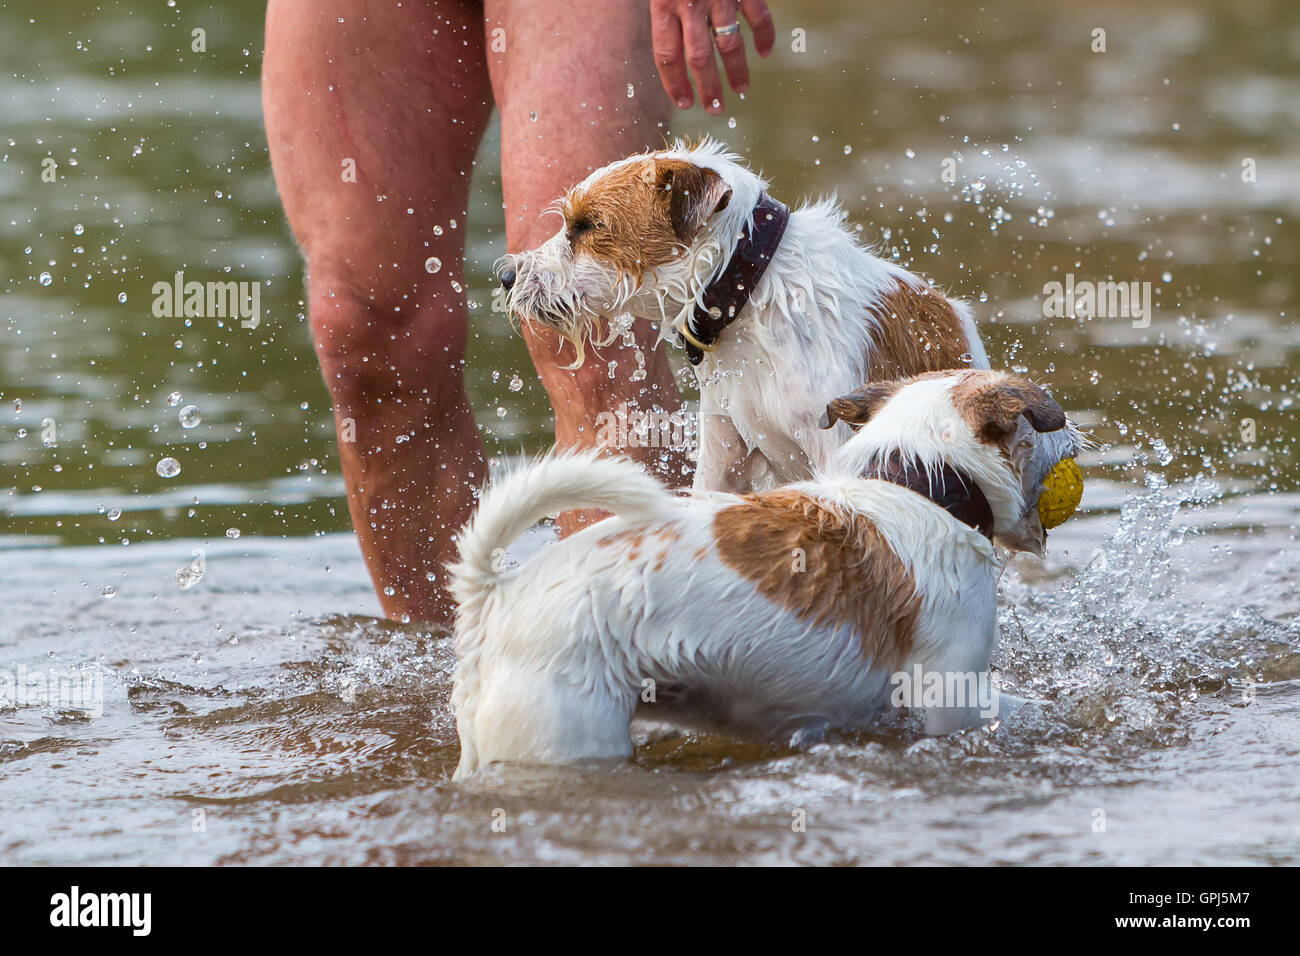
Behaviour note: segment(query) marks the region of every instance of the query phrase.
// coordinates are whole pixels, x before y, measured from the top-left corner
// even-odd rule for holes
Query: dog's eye
[[[593,220],[582,218],[569,223],[568,236],[571,241],[596,228],[597,224]]]

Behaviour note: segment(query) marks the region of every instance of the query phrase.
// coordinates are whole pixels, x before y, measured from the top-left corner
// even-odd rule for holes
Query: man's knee
[[[309,265],[310,322],[316,350],[327,384],[337,397],[375,398],[387,395],[421,395],[436,404],[459,400],[462,391],[461,372],[466,343],[464,300],[455,280],[398,268],[363,270],[334,258],[322,257],[320,264]]]

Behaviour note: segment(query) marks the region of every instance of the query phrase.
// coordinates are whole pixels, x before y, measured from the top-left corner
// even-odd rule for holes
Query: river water
[[[1043,379],[1099,444],[1083,458],[1088,488],[1080,515],[1053,533],[1047,562],[1018,558],[1001,579],[1001,683],[1041,703],[993,730],[925,739],[905,720],[795,754],[721,739],[650,735],[623,770],[491,771],[463,787],[448,782],[459,753],[447,705],[452,660],[446,635],[382,620],[348,525],[327,397],[311,354],[300,265],[274,193],[259,115],[260,4],[106,4],[70,11],[24,0],[0,3],[0,694],[0,817],[0,861],[8,863],[1084,863],[1300,863],[1300,574],[1295,404],[1300,337],[1292,305],[1300,235],[1300,10],[1284,3],[990,4],[776,4],[778,51],[724,118],[677,120],[678,133],[712,132],[765,170],[787,202],[835,190],[869,241],[975,303],[994,363]],[[495,131],[483,145],[469,223],[470,390],[490,451],[502,458],[549,444],[550,415],[519,338],[490,310],[491,263],[504,249]],[[153,317],[151,286],[183,269],[188,278],[262,280],[262,325]],[[1152,319],[1045,317],[1044,285],[1065,278],[1152,283]],[[37,691],[52,680],[85,681],[92,707],[50,706]],[[194,26],[208,30],[208,54],[189,52]],[[57,160],[59,183],[40,181],[45,156]],[[155,466],[169,456],[181,472],[164,479]],[[1092,52],[1094,28],[1106,30],[1106,52]],[[793,28],[806,30],[806,50],[791,50]]]

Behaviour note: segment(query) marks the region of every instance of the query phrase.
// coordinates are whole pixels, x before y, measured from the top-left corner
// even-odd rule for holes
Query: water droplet
[[[109,521],[116,521],[120,518],[122,513],[120,509],[114,507],[107,512],[106,516]]]
[[[28,429],[24,427],[19,427],[16,434],[18,438],[25,438],[28,434]]]
[[[425,268],[428,273],[433,274],[439,272],[442,266],[441,260],[436,257],[429,257],[425,262]]]
[[[237,539],[240,537],[241,533],[240,529],[236,527],[234,527],[227,529],[226,536],[231,539]]]
[[[626,89],[626,94],[628,99],[634,98],[635,94],[635,88],[632,83],[628,83]]]
[[[182,393],[179,391],[174,391],[166,397],[166,402],[169,407],[174,407],[182,400]]]
[[[201,581],[205,575],[205,569],[197,560],[178,569],[175,573],[175,579],[178,587],[183,590],[188,590]]]
[[[127,303],[128,299],[127,293],[121,292],[117,297],[117,301],[120,303]]]
[[[529,116],[530,121],[536,122],[538,118],[538,114],[536,110],[530,111]]]
[[[78,222],[74,227],[73,231],[75,235],[80,236],[84,234],[84,225]]]
[[[729,128],[734,129],[736,128],[737,124],[736,118],[734,116],[728,118],[727,124]]]
[[[396,592],[394,587],[390,585],[385,587],[382,592],[387,596],[394,596]]]
[[[843,149],[844,156],[851,155],[853,149],[851,145],[846,145]]]
[[[117,593],[115,588],[111,586],[106,586],[100,592],[103,598],[108,599],[115,597]]]
[[[159,476],[168,479],[176,477],[181,471],[181,467],[178,461],[172,457],[166,457],[158,461],[156,467],[156,471]]]
[[[513,392],[519,392],[523,386],[523,382],[520,376],[516,374],[513,376],[508,384],[509,389]]]
[[[42,272],[39,277],[39,281],[42,286],[48,286],[52,284],[52,275],[48,272]]]
[[[179,421],[183,428],[189,429],[197,426],[201,421],[201,416],[196,406],[192,405],[186,405],[178,414]]]
[[[22,408],[22,404],[21,399],[15,398],[13,401],[13,408],[15,413],[20,412]]]

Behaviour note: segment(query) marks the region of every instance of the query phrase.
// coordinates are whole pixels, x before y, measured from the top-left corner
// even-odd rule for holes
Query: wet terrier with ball
[[[827,730],[861,728],[890,704],[892,676],[909,672],[987,675],[996,637],[996,579],[1001,566],[993,542],[1042,554],[1047,527],[1069,516],[1081,489],[1071,468],[1082,438],[1043,388],[1006,373],[968,370],[925,374],[908,380],[868,384],[823,406],[824,425],[842,424],[850,436],[813,478],[757,494],[671,492],[632,463],[585,454],[551,457],[496,481],[463,535],[452,590],[458,602],[454,706],[462,748],[458,779],[494,761],[565,763],[591,758],[627,758],[633,751],[629,725],[638,713],[685,727],[799,744]],[[614,516],[550,546],[513,572],[501,569],[498,554],[545,514],[573,508],[601,508]],[[967,700],[924,706],[927,733],[944,733],[978,723],[990,716]],[[640,700],[646,680],[658,689],[654,705]]]

